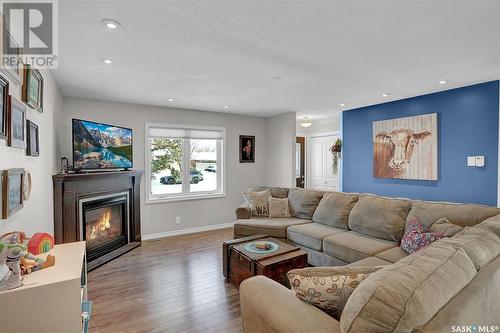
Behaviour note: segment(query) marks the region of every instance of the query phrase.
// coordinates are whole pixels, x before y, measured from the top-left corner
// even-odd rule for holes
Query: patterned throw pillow
[[[379,270],[382,266],[360,266],[358,267],[315,267],[291,270],[287,274],[292,290],[298,298],[319,308],[338,320],[348,299],[356,287],[373,272]]]
[[[288,202],[288,198],[276,198],[270,197],[269,200],[269,217],[271,218],[275,218],[290,217],[290,211]]]
[[[433,242],[437,240],[446,237],[441,233],[429,232],[425,232],[425,228],[423,224],[419,218],[415,216],[415,218],[411,220],[406,231],[403,236],[400,246],[403,250],[410,254],[411,254],[429,245]]]
[[[252,216],[263,217],[269,217],[269,198],[271,197],[271,193],[268,189],[263,191],[257,192],[244,192],[243,195],[251,210]]]

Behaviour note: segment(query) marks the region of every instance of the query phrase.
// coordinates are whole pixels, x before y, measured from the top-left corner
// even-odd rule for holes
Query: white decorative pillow
[[[380,266],[361,266],[357,267],[315,267],[291,270],[287,274],[292,290],[299,299],[316,306],[335,318],[339,319],[342,313],[344,307],[348,299],[356,287],[373,272],[383,268]]]
[[[263,217],[269,217],[269,199],[271,196],[271,191],[267,189],[259,192],[244,192],[243,195],[251,210],[252,216]]]
[[[272,218],[279,218],[290,217],[290,211],[289,207],[288,198],[277,198],[269,197],[269,217]]]

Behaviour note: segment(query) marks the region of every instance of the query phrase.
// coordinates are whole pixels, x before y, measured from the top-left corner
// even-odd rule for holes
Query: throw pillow
[[[271,193],[268,189],[263,191],[257,192],[244,192],[243,195],[251,210],[252,216],[263,217],[269,217],[269,198],[271,197]]]
[[[416,217],[410,221],[406,230],[403,236],[400,246],[403,250],[410,254],[411,254],[427,246],[433,242],[437,240],[445,237],[442,233],[426,232],[423,224],[419,218]]]
[[[348,299],[356,287],[373,272],[383,268],[380,266],[360,266],[358,267],[315,267],[291,270],[287,274],[292,290],[298,298],[319,308],[338,320]]]
[[[446,218],[441,218],[438,220],[433,224],[432,225],[429,230],[430,232],[439,233],[443,234],[446,237],[451,237],[453,236],[464,229],[463,227],[452,223]]]
[[[277,198],[269,197],[269,217],[271,218],[275,218],[290,217],[290,211],[289,207],[288,198]]]

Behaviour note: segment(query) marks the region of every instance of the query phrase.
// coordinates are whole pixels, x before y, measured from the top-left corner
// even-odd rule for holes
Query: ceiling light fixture
[[[173,98],[168,98],[167,100],[170,102],[174,102],[175,99]]]
[[[120,23],[114,20],[110,19],[103,19],[102,21],[101,19],[101,24],[106,28],[111,31],[116,31],[120,29],[121,27]]]
[[[346,104],[344,103],[340,103],[339,106],[342,107],[346,106]]]
[[[109,64],[108,65],[113,63],[113,61],[111,59],[107,58],[102,58],[102,60],[105,64]]]
[[[224,105],[223,108],[225,109],[229,109],[230,107],[230,105]]]
[[[390,93],[384,93],[380,95],[383,97],[387,97],[391,95]]]
[[[449,82],[449,80],[441,80],[437,83],[441,84],[445,84]]]
[[[312,125],[312,121],[309,119],[310,118],[305,116],[303,117],[299,120],[299,126],[303,127],[304,128],[310,127]]]

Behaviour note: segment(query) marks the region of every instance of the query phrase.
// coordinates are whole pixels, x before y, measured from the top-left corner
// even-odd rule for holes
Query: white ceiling
[[[292,111],[317,118],[333,115],[342,109],[353,108],[500,78],[500,1],[479,0],[459,1],[384,0],[378,1],[280,1],[200,1],[180,0],[162,1],[60,0],[59,4],[60,32],[60,65],[55,74],[63,95],[134,103],[266,116]],[[109,32],[99,23],[104,17],[120,21],[122,28],[119,32]],[[113,65],[106,65],[100,60],[104,57],[112,59]],[[436,84],[441,79],[451,80],[445,85]],[[389,98],[380,97],[382,92],[391,92]],[[347,103],[347,107],[339,108],[339,103]],[[222,106],[226,104],[232,105],[227,111]],[[174,102],[167,102],[168,97],[176,98]]]

